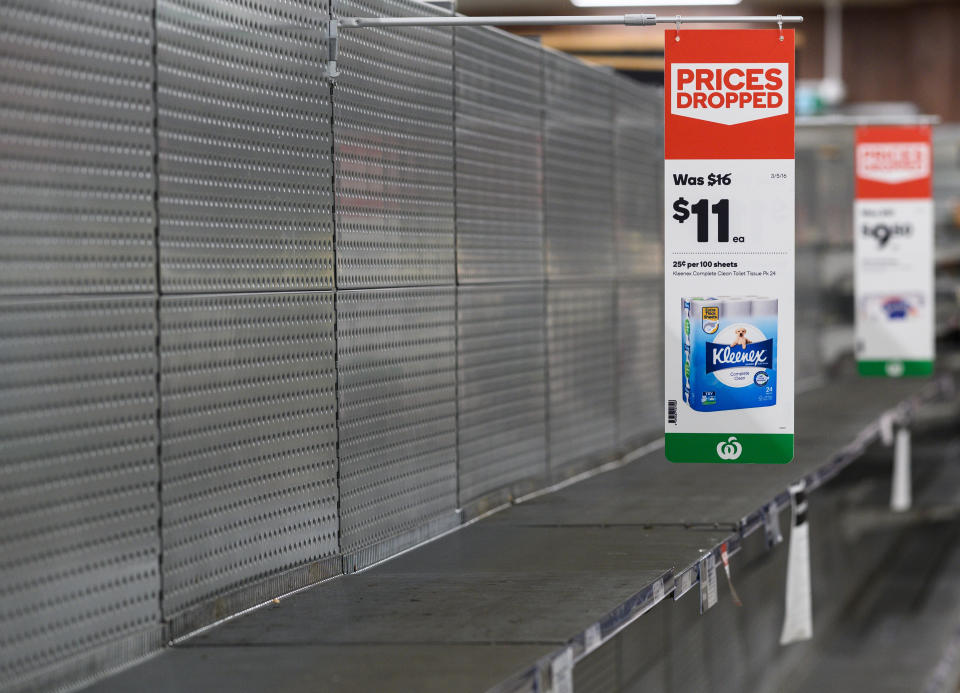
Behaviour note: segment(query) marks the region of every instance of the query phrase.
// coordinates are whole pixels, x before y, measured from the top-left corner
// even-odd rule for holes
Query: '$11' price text
[[[724,198],[711,205],[707,199],[701,199],[692,205],[684,197],[680,197],[673,204],[673,219],[682,224],[693,214],[696,218],[697,224],[697,241],[703,243],[709,242],[709,216],[712,212],[717,218],[717,241],[722,243],[729,242],[743,243],[745,240],[744,236],[730,236],[729,207],[730,209],[729,199]]]

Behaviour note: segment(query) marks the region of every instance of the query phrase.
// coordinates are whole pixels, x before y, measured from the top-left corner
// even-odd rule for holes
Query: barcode
[[[677,424],[677,400],[668,400],[667,405],[667,422],[670,424]]]

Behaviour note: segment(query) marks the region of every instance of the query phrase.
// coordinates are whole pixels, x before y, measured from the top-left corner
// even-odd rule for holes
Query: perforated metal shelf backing
[[[455,280],[453,105],[453,44],[451,28],[366,28],[341,34],[338,66],[341,72],[334,95],[334,120],[337,212],[337,286],[347,288],[453,284]],[[333,0],[333,13],[337,16],[414,16],[449,14],[413,0]]]
[[[152,135],[151,0],[96,0],[67,2],[6,0],[0,4],[1,53],[0,58],[0,161],[0,294],[139,292],[153,291],[155,274]]]
[[[495,490],[505,488],[518,481],[543,476],[546,472],[546,355],[544,329],[544,290],[542,284],[527,285],[460,287],[458,291],[458,445],[461,506]]]
[[[622,688],[618,679],[619,669],[619,654],[614,646],[609,643],[594,650],[587,656],[576,663],[573,672],[573,689],[579,693],[623,693],[630,689]]]
[[[157,90],[159,141],[161,285],[165,292],[333,289],[331,115],[329,86],[324,77],[328,0],[157,0]]]
[[[169,615],[236,588],[337,552],[337,513],[334,332],[334,300],[332,291],[165,297],[161,304],[161,386],[164,614]]]
[[[155,309],[153,297],[0,299],[0,682],[0,686],[85,650],[159,624],[159,599],[156,394]]]
[[[542,128],[542,49],[530,41],[490,28],[457,28],[455,49],[456,81],[456,161],[457,262],[458,280],[462,283],[534,280],[543,276]]]
[[[615,227],[618,276],[623,278],[662,276],[663,268],[661,221],[663,214],[660,192],[663,175],[662,121],[663,93],[659,87],[637,83],[625,77],[617,77],[615,86],[616,102],[614,161],[615,173]]]
[[[581,279],[614,277],[615,271],[614,245],[613,80],[611,75],[564,55],[550,51],[545,53],[545,152],[544,175],[547,272],[550,278]]]
[[[455,291],[454,287],[337,292],[337,308],[341,518],[341,549],[346,552],[379,543],[401,533],[415,530],[441,514],[453,512],[456,506],[456,400]]]
[[[796,130],[797,236],[798,246],[819,242],[848,248],[852,243],[850,230],[853,211],[854,189],[854,128],[847,127],[801,127]]]
[[[795,310],[796,352],[796,376],[798,380],[821,376],[822,364],[821,342],[823,338],[823,328],[825,321],[825,310],[820,272],[823,266],[822,258],[825,253],[824,248],[813,245],[799,245],[796,249],[796,306]]]
[[[663,281],[660,276],[647,279],[622,280],[617,283],[617,345],[618,432],[619,443],[624,444],[662,430],[663,394],[663,359],[664,343],[661,328],[663,324]]]
[[[613,282],[581,283],[552,283],[548,284],[547,340],[548,356],[548,413],[550,465],[553,471],[589,456],[605,454],[614,448],[616,413],[614,312],[615,292]]]

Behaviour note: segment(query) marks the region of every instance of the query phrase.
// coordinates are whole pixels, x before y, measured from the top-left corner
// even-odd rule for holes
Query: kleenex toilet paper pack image
[[[777,299],[744,297],[740,298],[683,298],[681,302],[681,329],[684,333],[683,400],[690,408],[701,412],[720,411],[772,406],[776,404],[777,382]]]

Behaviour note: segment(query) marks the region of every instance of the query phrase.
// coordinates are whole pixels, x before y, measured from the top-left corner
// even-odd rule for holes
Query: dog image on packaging
[[[756,297],[681,298],[683,341],[683,400],[694,410],[704,412],[772,406],[776,404],[778,299]]]

